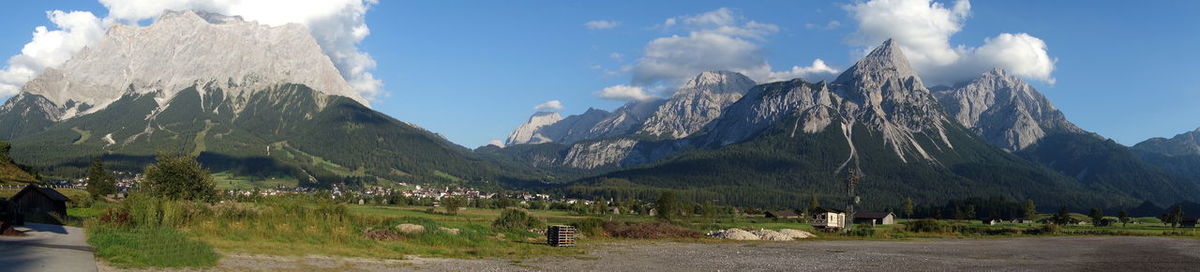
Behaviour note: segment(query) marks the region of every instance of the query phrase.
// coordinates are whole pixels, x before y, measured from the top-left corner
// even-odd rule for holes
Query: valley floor
[[[376,260],[351,258],[227,256],[212,270],[223,271],[273,270],[405,271],[684,271],[1008,271],[1188,271],[1200,266],[1200,239],[1153,237],[1061,237],[962,239],[928,239],[904,241],[831,241],[763,242],[723,242],[699,243],[622,241],[596,245],[583,255],[546,257],[514,260],[500,259],[461,259],[415,258],[407,260]]]

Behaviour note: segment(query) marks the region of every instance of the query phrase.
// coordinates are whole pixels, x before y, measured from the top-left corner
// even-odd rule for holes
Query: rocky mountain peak
[[[680,90],[694,90],[701,89],[717,93],[726,93],[730,92],[743,93],[751,87],[756,85],[755,81],[744,75],[739,73],[727,71],[707,71],[699,74],[686,82],[679,87]]]
[[[874,49],[868,54],[857,62],[854,66],[848,69],[840,75],[834,82],[846,83],[852,81],[879,81],[884,78],[895,78],[903,80],[911,78],[918,78],[916,74],[911,67],[908,60],[900,46],[892,39],[888,39],[882,44]]]
[[[1046,135],[1054,133],[1084,133],[1084,131],[1068,121],[1062,113],[1054,107],[1048,99],[1029,84],[1017,77],[1009,74],[1003,69],[995,68],[973,79],[949,88],[942,88],[934,92],[934,96],[938,98],[945,110],[959,123],[972,130],[990,143],[1009,151],[1019,150],[1035,143]]]
[[[238,17],[184,10],[165,12],[150,26],[115,25],[95,44],[80,51],[59,67],[48,69],[25,85],[21,91],[46,98],[56,106],[57,116],[67,119],[101,110],[114,101],[127,94],[154,94],[161,107],[180,91],[189,87],[216,84],[231,97],[248,98],[249,94],[283,84],[303,84],[323,94],[347,97],[365,105],[367,101],[351,88],[305,27],[297,24],[271,26],[245,21]],[[234,105],[237,112],[244,105]]]
[[[540,128],[555,124],[563,119],[559,113],[555,112],[537,112],[530,117],[527,122],[521,125],[510,134],[506,142],[506,146],[521,144],[535,144],[553,141],[537,132]]]
[[[1170,138],[1157,137],[1146,140],[1133,146],[1134,150],[1157,153],[1169,156],[1177,156],[1200,155],[1200,127],[1198,129],[1182,133]]]

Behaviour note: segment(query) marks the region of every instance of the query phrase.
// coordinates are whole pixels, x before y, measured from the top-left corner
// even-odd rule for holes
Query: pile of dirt
[[[374,229],[369,227],[364,229],[363,233],[366,238],[381,241],[388,241],[401,240],[405,238],[397,232],[385,229]]]
[[[784,235],[785,235],[794,239],[799,239],[814,238],[817,236],[809,232],[791,229],[782,229],[778,231]]]
[[[603,225],[603,230],[613,237],[621,238],[644,239],[692,238],[698,238],[703,235],[698,232],[668,223],[659,222],[655,223],[623,223],[610,221]]]

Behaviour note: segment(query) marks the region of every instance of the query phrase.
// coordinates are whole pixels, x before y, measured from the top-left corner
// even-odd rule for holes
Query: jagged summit
[[[1047,135],[1055,133],[1086,133],[1081,129],[1067,121],[1063,113],[1054,107],[1048,99],[1026,82],[1015,76],[1009,74],[1003,69],[995,68],[971,80],[957,84],[955,87],[939,89],[934,93],[948,113],[958,122],[981,136],[990,143],[1009,151],[1021,150],[1035,143]]]
[[[43,97],[55,106],[53,115],[61,120],[96,112],[126,94],[154,94],[161,107],[181,90],[194,86],[202,87],[212,83],[228,92],[227,96],[242,97],[256,91],[283,84],[304,84],[323,94],[345,96],[365,105],[367,101],[352,89],[304,26],[294,24],[271,26],[245,21],[238,17],[184,10],[166,12],[152,24],[144,27],[123,25],[112,26],[101,41],[79,52],[58,68],[50,68],[24,86],[23,92]]]
[[[916,78],[919,82],[919,78],[911,67],[907,58],[898,44],[892,39],[888,39],[882,44],[874,49],[867,55],[861,59],[854,65],[838,76],[835,82],[846,83],[857,80],[872,80],[877,81],[882,78],[893,77],[904,80],[911,78]]]
[[[727,93],[732,92],[743,93],[749,88],[743,88],[746,86],[752,86],[756,84],[752,79],[742,74],[729,71],[707,71],[699,74],[686,82],[679,87],[680,90],[690,90],[703,89],[717,93]]]
[[[562,116],[556,112],[537,112],[529,118],[527,122],[521,125],[510,134],[505,145],[509,146],[517,144],[534,144],[547,142],[551,142],[552,140],[538,133],[537,130],[543,127],[551,125],[563,120]]]

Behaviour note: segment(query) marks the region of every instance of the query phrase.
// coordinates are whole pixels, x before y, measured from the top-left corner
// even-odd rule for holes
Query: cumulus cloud
[[[0,98],[17,94],[24,83],[34,78],[47,68],[58,66],[67,60],[75,53],[98,40],[103,36],[105,29],[105,23],[90,12],[78,11],[67,12],[56,10],[45,13],[49,20],[54,24],[56,29],[52,30],[45,26],[39,26],[35,28],[31,41],[23,46],[21,53],[10,58],[5,69],[0,71]]]
[[[545,110],[560,110],[564,107],[563,106],[562,102],[559,100],[551,100],[544,103],[538,105],[533,108],[536,110],[542,111]]]
[[[1024,33],[1015,34],[1005,33],[984,40],[984,45],[977,48],[951,44],[949,38],[961,30],[970,13],[971,5],[968,0],[958,0],[951,7],[929,0],[873,0],[844,7],[859,24],[858,29],[848,40],[853,44],[863,46],[868,49],[892,37],[903,49],[911,64],[928,84],[951,84],[971,77],[995,67],[1003,68],[1018,76],[1053,83],[1054,60],[1048,54],[1045,43],[1040,39]]]
[[[498,139],[493,139],[489,141],[487,145],[489,145],[503,148],[504,146],[505,148],[504,142]]]
[[[365,13],[378,0],[316,0],[306,1],[284,0],[99,0],[109,11],[109,18],[132,24],[159,16],[164,10],[179,10],[190,9],[243,17],[248,20],[270,25],[279,25],[295,23],[307,26],[322,48],[352,87],[368,100],[372,100],[382,93],[382,82],[370,72],[377,65],[372,57],[358,48],[358,44],[371,33],[365,22]]]
[[[840,71],[829,66],[822,59],[815,59],[810,66],[793,66],[790,70],[775,72],[770,72],[770,81],[775,81],[788,80],[794,78],[801,78],[812,81],[829,80],[833,78]]]
[[[644,88],[639,86],[621,85],[617,85],[613,86],[607,87],[595,94],[601,98],[613,100],[628,101],[642,101],[651,99],[653,96],[648,94]]]
[[[584,25],[587,29],[594,30],[599,30],[615,28],[620,24],[616,21],[606,20],[594,20],[592,21],[587,21]]]
[[[675,34],[670,36],[654,39],[645,46],[642,56],[631,69],[633,73],[632,84],[639,86],[648,86],[662,83],[673,84],[702,72],[714,70],[726,70],[742,73],[759,82],[766,82],[785,79],[789,76],[800,76],[825,73],[826,69],[804,69],[807,67],[795,67],[790,71],[773,71],[772,67],[763,56],[765,52],[760,45],[770,35],[779,32],[779,26],[746,19],[728,8],[722,8],[701,14],[669,18],[657,27],[668,31],[676,29],[686,31],[686,35]],[[830,68],[821,61],[820,65],[824,68]]]

